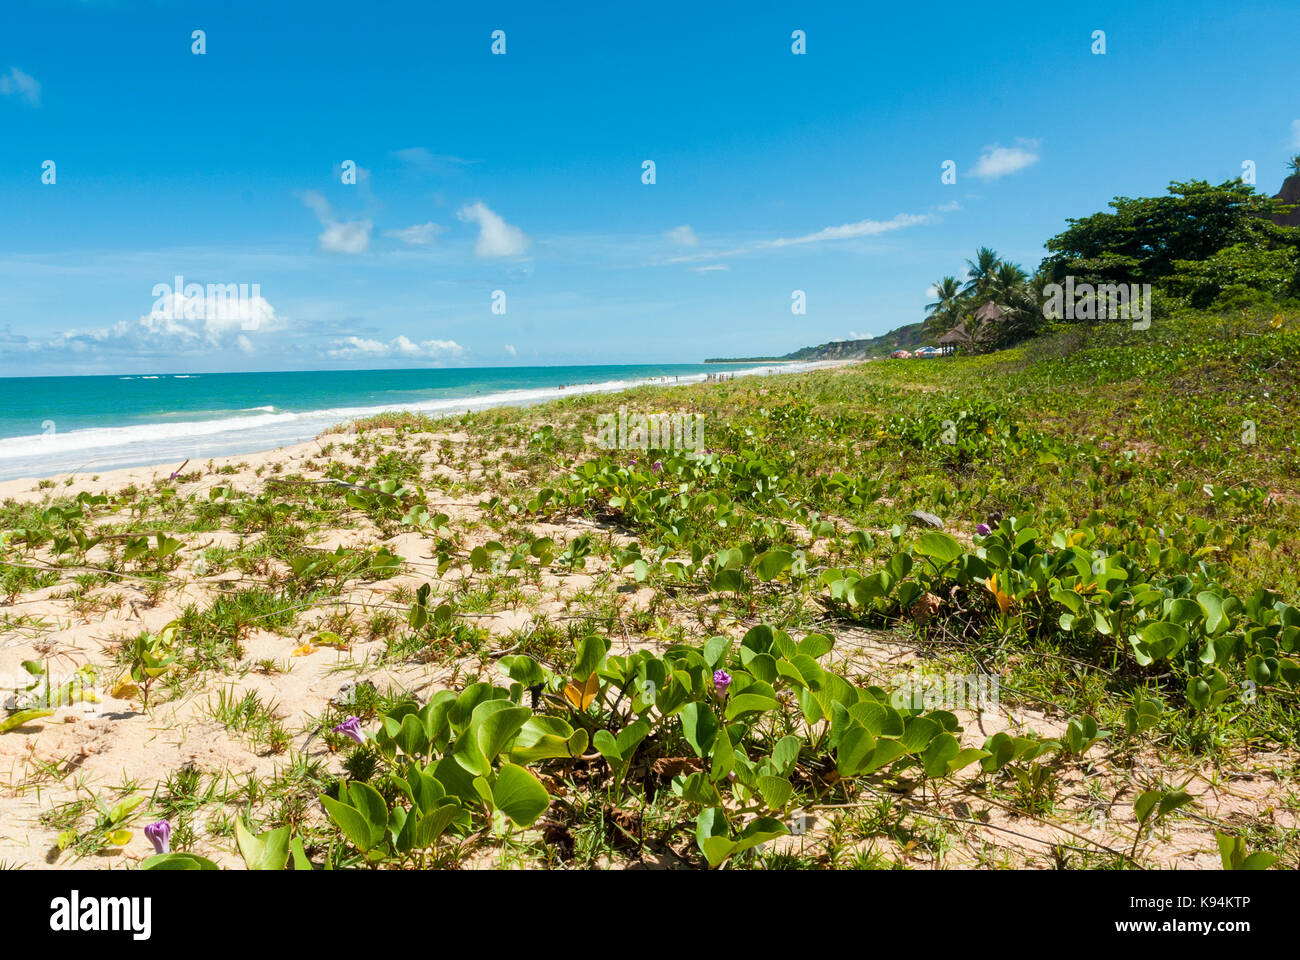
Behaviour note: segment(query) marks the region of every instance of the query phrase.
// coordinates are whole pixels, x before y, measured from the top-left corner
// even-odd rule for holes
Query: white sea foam
[[[699,383],[707,378],[705,372],[686,376],[620,380],[552,388],[517,389],[478,395],[379,405],[326,408],[301,412],[281,411],[270,405],[248,408],[237,415],[201,420],[91,428],[0,439],[0,480],[61,475],[73,472],[98,472],[121,467],[162,464],[255,452],[310,439],[331,425],[388,411],[407,411],[437,415],[507,405],[527,405],[572,395],[618,391],[647,384]],[[805,370],[824,365],[815,362],[717,371],[730,377]]]

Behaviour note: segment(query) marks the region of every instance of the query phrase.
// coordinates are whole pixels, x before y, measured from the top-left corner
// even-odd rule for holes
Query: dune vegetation
[[[631,391],[435,420],[400,413],[346,425],[298,448],[189,466],[183,475],[45,482],[1,506],[3,669],[22,670],[0,729],[0,808],[9,824],[0,854],[8,863],[279,868],[644,865],[695,868],[1300,866],[1296,818],[1300,482],[1297,383],[1300,313],[1256,308],[1169,312],[1144,331],[1115,324],[1053,327],[1014,349],[942,360],[880,361],[805,373]],[[703,416],[705,450],[600,450],[596,419],[620,407]]]

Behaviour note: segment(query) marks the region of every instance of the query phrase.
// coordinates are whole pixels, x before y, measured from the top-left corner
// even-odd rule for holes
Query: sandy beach
[[[266,451],[301,443],[339,425],[385,413],[401,412],[437,417],[503,407],[525,407],[568,398],[605,395],[643,387],[672,387],[830,368],[844,361],[822,361],[641,366],[526,368],[522,374],[503,368],[420,371],[358,371],[345,381],[310,370],[277,375],[195,375],[89,378],[49,395],[46,380],[6,382],[10,392],[0,397],[0,481],[94,475],[130,467],[209,459]],[[679,374],[645,375],[656,369],[680,369]],[[97,397],[69,405],[68,396]],[[21,414],[4,408],[23,407]]]
[[[273,784],[274,801],[259,796],[256,807],[309,825],[323,817],[313,791],[295,786],[307,766],[336,771],[343,756],[321,731],[321,718],[339,714],[360,684],[407,691],[421,698],[483,679],[502,681],[497,660],[543,630],[593,616],[610,625],[611,656],[664,648],[671,629],[700,630],[697,611],[610,561],[611,553],[635,542],[616,526],[578,516],[511,524],[517,535],[552,538],[556,551],[587,536],[603,546],[582,568],[534,568],[525,575],[487,580],[471,561],[474,551],[502,537],[487,495],[506,470],[514,482],[528,483],[527,455],[540,424],[564,420],[556,410],[497,410],[489,427],[475,432],[383,427],[325,434],[305,443],[247,455],[112,471],[54,482],[25,480],[0,483],[0,502],[42,508],[83,494],[109,499],[96,507],[95,529],[168,536],[181,544],[168,562],[123,564],[122,539],[111,533],[71,565],[43,545],[20,562],[61,572],[57,583],[20,590],[0,607],[0,671],[12,695],[32,680],[23,663],[38,662],[57,685],[92,664],[94,702],[71,702],[0,737],[0,862],[31,868],[67,865],[59,838],[83,828],[92,806],[136,796],[184,825],[186,847],[222,866],[241,866],[229,830],[258,784]],[[320,594],[300,590],[288,616],[273,610],[220,621],[224,660],[218,668],[197,661],[144,690],[123,669],[122,650],[132,637],[161,634],[168,624],[217,622],[219,608],[257,591],[276,593],[296,581],[281,545],[269,544],[270,535],[294,537],[294,553],[396,557],[396,573],[362,574]],[[418,483],[441,534],[349,508],[322,525],[241,520],[258,504],[343,492],[338,479],[366,486],[366,472],[395,457]],[[946,863],[975,866],[982,843],[995,843],[1008,862],[1034,863],[1049,844],[1067,833],[996,808]],[[487,596],[487,601],[461,602],[466,629],[438,648],[392,653],[415,594],[426,583],[445,596]],[[870,629],[836,628],[837,655],[858,670],[898,672],[917,662],[921,649]],[[1060,734],[1064,724],[1048,710],[1018,704],[990,712],[958,711],[971,745],[1000,730]],[[1163,865],[1214,867],[1205,825],[1183,820],[1157,852]],[[141,830],[134,830],[121,846],[106,843],[76,861],[76,866],[110,868],[138,864],[154,851]],[[1229,792],[1206,790],[1201,799],[1220,818],[1267,804],[1272,788],[1261,780]],[[743,633],[747,625],[728,613],[709,629]],[[1123,773],[1095,768],[1092,777],[1122,789]],[[1091,839],[1118,845],[1102,823]],[[195,790],[210,797],[205,803],[186,806]],[[1082,788],[1084,775],[1074,771],[1064,782]],[[825,825],[796,841],[805,848]],[[514,435],[513,447],[501,445],[502,429]],[[206,513],[229,501],[232,513]]]

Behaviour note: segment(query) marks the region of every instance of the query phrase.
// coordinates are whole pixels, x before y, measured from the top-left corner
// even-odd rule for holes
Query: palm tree
[[[1029,276],[1019,265],[1008,262],[999,262],[996,269],[988,282],[988,290],[994,300],[1000,304],[1009,305],[1022,297]]]
[[[983,299],[1000,262],[997,253],[988,247],[982,247],[977,250],[975,261],[967,260],[967,274],[968,280],[963,291],[969,295],[973,294],[976,299]]]
[[[1042,321],[1042,312],[1039,297],[1029,275],[1017,264],[1002,261],[998,266],[988,284],[990,296],[1003,311],[997,330],[993,331],[990,340],[991,344],[998,346],[1008,346],[1033,335]]]
[[[1289,160],[1288,165],[1293,174],[1300,174],[1300,153]]]
[[[961,300],[962,296],[960,283],[956,277],[946,276],[934,285],[936,301],[926,305],[927,317],[925,324],[925,332],[932,337],[940,336],[956,326],[960,318]]]

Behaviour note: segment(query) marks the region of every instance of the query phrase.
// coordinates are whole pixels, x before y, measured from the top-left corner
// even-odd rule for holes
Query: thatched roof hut
[[[981,306],[975,313],[974,318],[978,323],[981,330],[985,324],[999,321],[1009,312],[991,300]]]
[[[992,339],[997,324],[1010,313],[1007,309],[990,300],[977,309],[970,319],[970,326],[964,320],[935,341],[945,354],[952,353],[959,346],[975,343],[983,343]]]
[[[962,321],[938,338],[937,343],[943,355],[949,355],[955,352],[958,346],[970,343],[972,339],[966,329],[965,322]]]
[[[937,341],[938,346],[954,346],[971,342],[971,337],[967,331],[964,320],[940,337]]]

